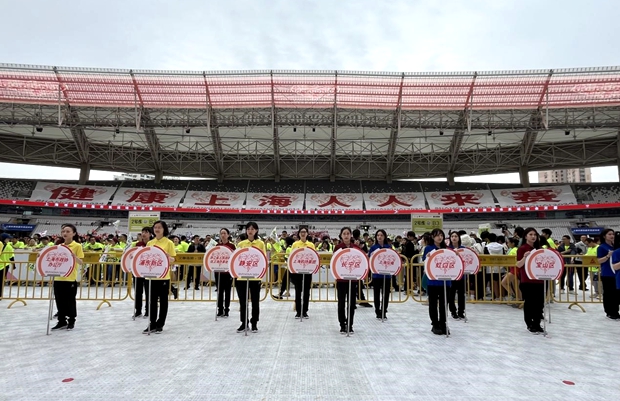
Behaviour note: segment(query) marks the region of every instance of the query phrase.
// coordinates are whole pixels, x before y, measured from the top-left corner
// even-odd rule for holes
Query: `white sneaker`
[[[565,292],[565,290],[564,289],[560,289],[560,294],[564,294]]]
[[[286,291],[282,294],[282,295],[286,297],[290,297],[290,294],[288,290]]]

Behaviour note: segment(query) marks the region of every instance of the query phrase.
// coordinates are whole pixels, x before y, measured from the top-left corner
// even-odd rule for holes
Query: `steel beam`
[[[276,116],[275,97],[275,93],[273,77],[273,69],[270,73],[271,85],[271,127],[273,138],[274,169],[275,181],[278,182],[280,181],[280,173],[281,169],[280,164],[279,139],[278,127],[276,125]]]
[[[393,166],[394,162],[394,157],[396,146],[397,141],[400,134],[401,126],[401,121],[402,99],[404,80],[405,74],[403,73],[400,80],[399,91],[396,109],[394,113],[394,120],[392,125],[388,147],[387,158],[387,162],[388,162],[386,179],[388,183],[392,182],[391,170]]]
[[[206,72],[203,72],[203,79],[205,87],[206,105],[207,116],[206,120],[207,126],[207,131],[210,133],[212,142],[215,160],[217,167],[217,176],[218,182],[222,182],[225,178],[224,161],[224,153],[222,147],[222,143],[217,122],[217,119],[212,107],[211,97],[208,82],[206,76]]]
[[[338,115],[337,99],[338,85],[338,73],[339,72],[335,71],[334,82],[334,93],[333,116],[333,120],[331,132],[331,144],[330,167],[330,181],[335,181],[336,177],[336,149],[337,131],[338,123],[337,125]]]
[[[477,76],[477,72],[475,72],[472,78],[464,106],[464,110],[458,114],[457,126],[455,130],[451,141],[449,150],[450,156],[450,163],[447,175],[449,185],[454,185],[455,172],[457,165],[458,155],[461,149],[465,133],[471,129],[471,114],[473,99],[473,92]],[[440,124],[440,129],[444,129],[443,128]]]

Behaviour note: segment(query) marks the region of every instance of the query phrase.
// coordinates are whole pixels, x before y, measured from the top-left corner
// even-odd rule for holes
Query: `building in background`
[[[566,169],[546,171],[542,171],[538,172],[538,183],[588,183],[592,182],[591,168],[579,168],[577,169]]]

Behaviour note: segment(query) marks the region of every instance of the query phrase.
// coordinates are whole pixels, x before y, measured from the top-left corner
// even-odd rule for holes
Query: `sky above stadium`
[[[4,0],[2,4],[3,21],[0,25],[0,62],[61,66],[177,70],[233,70],[256,69],[352,70],[425,72],[539,69],[620,65],[620,46],[617,40],[617,22],[620,16],[617,0],[570,1],[411,1],[336,1],[328,0],[268,1],[124,1],[108,0],[104,2],[47,0],[16,2]],[[0,175],[7,177],[43,179],[78,177],[78,170],[46,168],[0,163]],[[616,166],[593,168],[593,181],[618,181],[618,170]],[[493,178],[494,182],[519,182],[518,174],[502,174]],[[90,179],[112,179],[113,173],[93,171]],[[489,182],[489,177],[469,177],[458,180]],[[530,182],[537,182],[537,174],[530,174]]]

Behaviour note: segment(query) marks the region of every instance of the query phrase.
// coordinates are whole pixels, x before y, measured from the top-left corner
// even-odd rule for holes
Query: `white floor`
[[[279,400],[485,400],[489,399],[510,400],[616,400],[620,398],[620,323],[606,320],[601,305],[587,305],[587,314],[560,304],[551,305],[552,323],[548,325],[549,337],[535,336],[526,331],[521,311],[504,305],[468,305],[469,323],[450,321],[452,335],[448,338],[431,334],[427,307],[412,301],[390,305],[387,322],[376,321],[373,308],[358,308],[355,319],[355,334],[348,338],[339,334],[335,302],[310,304],[310,320],[295,321],[291,303],[262,301],[259,333],[245,335],[234,332],[240,323],[237,306],[233,305],[231,318],[215,320],[214,303],[172,302],[163,334],[147,336],[140,333],[147,325],[146,320],[132,321],[132,302],[127,300],[96,310],[97,302],[81,300],[75,331],[46,333],[47,301],[33,301],[7,309],[8,300],[0,301],[0,327],[2,338],[0,369],[0,400]]]

